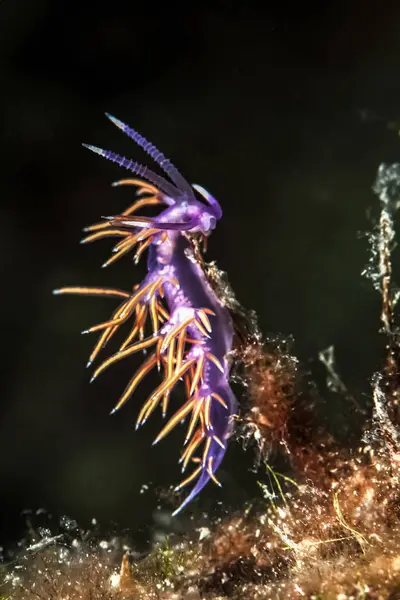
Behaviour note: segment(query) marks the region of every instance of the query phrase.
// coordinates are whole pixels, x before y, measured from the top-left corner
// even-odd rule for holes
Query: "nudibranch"
[[[128,384],[113,411],[117,411],[131,396],[146,374],[156,368],[163,376],[162,380],[141,408],[137,420],[137,428],[144,423],[159,404],[166,417],[171,391],[181,379],[185,386],[185,402],[166,423],[154,442],[160,442],[177,424],[189,419],[181,460],[183,472],[193,462],[194,470],[175,490],[194,483],[188,496],[173,514],[177,514],[212,480],[220,486],[215,474],[225,454],[237,409],[237,401],[229,383],[230,357],[234,330],[230,313],[211,287],[201,255],[199,240],[205,241],[222,215],[221,207],[215,198],[200,185],[190,185],[166,157],[136,131],[107,113],[108,118],[143,149],[167,175],[167,179],[135,161],[91,145],[83,146],[133,173],[136,178],[117,181],[113,185],[132,185],[137,187],[137,200],[119,215],[104,217],[102,221],[86,228],[87,236],[82,242],[86,243],[109,237],[120,238],[104,267],[135,249],[134,262],[148,249],[148,273],[142,282],[134,286],[131,292],[105,288],[67,287],[55,290],[55,294],[77,294],[121,298],[121,303],[108,321],[93,326],[84,333],[99,332],[100,336],[89,359],[89,366],[122,325],[130,323],[129,333],[117,352],[100,364],[94,372],[92,380],[111,365],[142,350],[152,350]],[[164,209],[154,218],[136,215],[140,208],[161,205]]]

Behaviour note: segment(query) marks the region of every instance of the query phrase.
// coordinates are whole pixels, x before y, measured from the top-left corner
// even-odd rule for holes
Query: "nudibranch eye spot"
[[[165,173],[166,178],[133,160],[91,145],[85,147],[129,170],[134,177],[117,181],[112,186],[130,185],[136,188],[136,201],[121,213],[108,217],[84,230],[87,234],[82,244],[110,237],[118,240],[104,266],[108,266],[133,251],[135,264],[147,250],[147,276],[129,292],[114,289],[73,286],[55,290],[55,294],[75,294],[118,298],[120,303],[109,320],[91,327],[85,333],[99,333],[99,338],[88,360],[90,366],[122,325],[129,324],[130,330],[117,352],[102,362],[93,372],[93,380],[111,365],[144,349],[147,354],[144,362],[128,383],[112,412],[119,410],[133,394],[145,376],[157,370],[163,379],[139,410],[136,427],[144,424],[159,405],[163,416],[167,415],[170,395],[176,384],[184,382],[186,401],[168,420],[153,443],[159,443],[176,425],[188,420],[183,452],[180,458],[183,472],[193,462],[194,470],[176,489],[194,484],[187,497],[173,514],[178,514],[204,487],[211,480],[220,485],[215,474],[224,456],[238,404],[229,384],[229,353],[232,347],[233,326],[229,311],[216,295],[207,278],[196,237],[206,237],[213,231],[222,215],[222,210],[217,200],[201,186],[189,184],[170,161],[138,132],[114,117],[107,115],[110,120],[141,147]],[[139,216],[137,211],[152,206],[162,209],[156,217]],[[197,199],[193,190],[202,198]]]

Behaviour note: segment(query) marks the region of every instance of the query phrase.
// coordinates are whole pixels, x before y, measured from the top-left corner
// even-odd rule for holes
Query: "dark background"
[[[107,110],[136,128],[168,155],[191,182],[201,183],[219,199],[225,214],[210,242],[208,256],[225,269],[242,304],[257,311],[263,332],[294,334],[298,356],[323,380],[317,352],[334,343],[340,372],[355,394],[369,396],[368,378],[379,365],[383,342],[379,335],[379,297],[360,275],[367,259],[367,243],[357,233],[370,228],[367,213],[378,205],[371,189],[379,163],[400,160],[400,8],[377,1],[321,2],[317,5],[223,1],[160,5],[149,2],[87,2],[3,0],[0,4],[1,144],[1,369],[0,468],[2,542],[18,537],[21,509],[43,507],[58,514],[68,514],[85,524],[93,517],[144,533],[155,518],[155,508],[169,511],[172,505],[158,496],[160,489],[180,480],[177,460],[183,433],[179,430],[154,449],[150,445],[161,424],[158,414],[136,434],[132,428],[140,404],[155,383],[150,379],[118,415],[108,416],[135,365],[126,363],[110,370],[90,386],[85,364],[94,339],[78,332],[110,316],[114,300],[52,296],[51,289],[68,284],[116,286],[127,289],[144,275],[144,264],[135,270],[127,257],[106,271],[99,268],[109,253],[109,242],[80,247],[81,228],[103,215],[118,212],[131,202],[131,189],[112,190],[108,184],[126,173],[80,147],[82,140],[147,162],[147,158],[102,115]],[[251,491],[258,477],[250,472],[253,456],[233,446],[221,468],[222,492],[209,485],[195,505],[201,508],[220,501],[238,507]],[[333,419],[341,406],[328,397],[324,410]]]

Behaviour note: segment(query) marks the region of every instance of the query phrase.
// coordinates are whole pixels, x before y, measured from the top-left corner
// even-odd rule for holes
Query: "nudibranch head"
[[[140,146],[164,171],[171,181],[166,179],[137,162],[114,153],[91,145],[83,144],[87,148],[116,163],[153,184],[163,193],[165,203],[171,206],[175,205],[188,208],[193,220],[191,231],[209,235],[216,226],[216,221],[222,217],[222,209],[217,200],[206,190],[198,184],[190,185],[172,163],[154,145],[149,142],[134,129],[106,112],[107,117],[120,129]],[[202,201],[196,198],[195,191],[201,196]]]

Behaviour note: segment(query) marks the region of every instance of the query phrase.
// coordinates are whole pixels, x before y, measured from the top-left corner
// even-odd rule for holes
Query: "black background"
[[[133,369],[132,363],[116,366],[90,387],[85,364],[94,339],[78,332],[108,317],[114,305],[112,300],[52,297],[51,289],[67,284],[108,285],[127,289],[144,275],[144,264],[135,269],[127,257],[106,271],[99,268],[110,252],[108,242],[80,247],[81,229],[105,214],[117,213],[131,202],[131,189],[111,189],[109,184],[126,173],[80,147],[81,141],[98,145],[146,162],[144,155],[102,115],[106,110],[135,127],[171,158],[189,181],[202,184],[218,198],[225,213],[210,241],[208,255],[226,271],[241,303],[258,311],[262,331],[295,335],[297,353],[322,381],[324,375],[316,359],[318,351],[334,343],[340,372],[352,391],[369,396],[368,378],[379,365],[383,342],[379,334],[379,297],[360,275],[367,260],[367,242],[356,234],[370,227],[367,214],[378,206],[371,189],[379,163],[400,159],[400,9],[386,2],[326,2],[319,5],[222,1],[160,5],[149,2],[84,2],[3,0],[0,4],[1,142],[0,210],[1,224],[1,411],[0,422],[1,542],[18,537],[21,509],[43,507],[58,514],[67,513],[84,524],[93,516],[105,523],[113,520],[135,532],[152,523],[157,504],[168,511],[171,504],[156,499],[160,488],[179,481],[177,459],[183,433],[177,430],[155,449],[150,445],[161,424],[158,414],[136,434],[132,428],[140,405],[155,383],[150,379],[118,415],[108,416]],[[239,507],[255,485],[257,476],[250,472],[253,457],[232,446],[222,467],[223,491],[207,487],[196,504],[203,508],[219,501]],[[333,420],[342,407],[328,396],[323,410]]]

